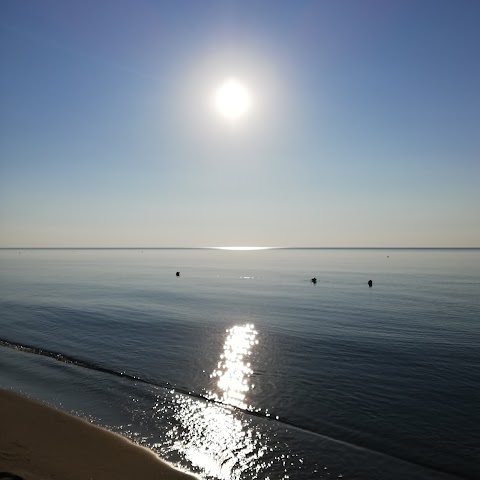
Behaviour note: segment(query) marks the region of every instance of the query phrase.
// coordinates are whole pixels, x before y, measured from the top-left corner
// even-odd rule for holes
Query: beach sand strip
[[[151,451],[135,444],[120,435],[95,426],[84,420],[10,391],[0,389],[0,477],[6,478],[5,471],[14,474],[25,480],[133,480],[140,479],[191,480],[198,478],[177,470],[161,460]]]

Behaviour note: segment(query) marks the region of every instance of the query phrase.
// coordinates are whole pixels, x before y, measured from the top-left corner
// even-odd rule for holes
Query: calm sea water
[[[480,250],[369,250],[287,249],[257,251],[187,250],[106,250],[0,250],[0,384],[63,408],[120,433],[154,450],[162,457],[207,479],[405,479],[480,478]],[[319,280],[315,286],[309,280],[314,276]]]

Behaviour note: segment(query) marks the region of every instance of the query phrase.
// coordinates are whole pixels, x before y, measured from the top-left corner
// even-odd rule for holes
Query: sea
[[[0,249],[0,387],[20,392],[91,421],[154,451],[164,460],[207,480],[360,479],[480,479],[480,249],[195,249],[138,249]]]

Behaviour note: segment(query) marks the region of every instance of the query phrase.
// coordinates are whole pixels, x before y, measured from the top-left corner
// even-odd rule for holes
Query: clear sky
[[[480,246],[480,0],[220,0],[81,0],[3,0],[0,4],[0,246],[121,247],[258,245],[269,246]],[[231,122],[213,107],[215,93],[226,78],[235,78],[248,90],[251,107],[241,118]]]

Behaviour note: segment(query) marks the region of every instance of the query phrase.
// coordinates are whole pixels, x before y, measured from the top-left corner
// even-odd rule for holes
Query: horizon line
[[[194,246],[172,247],[174,246],[160,247],[126,246],[34,246],[23,247],[17,246],[11,246],[9,247],[0,247],[0,250],[213,250],[236,251],[253,251],[276,250],[354,250],[378,250],[385,249],[394,250],[417,249],[415,250],[427,249],[432,250],[463,249],[467,250],[480,249],[480,246]]]

